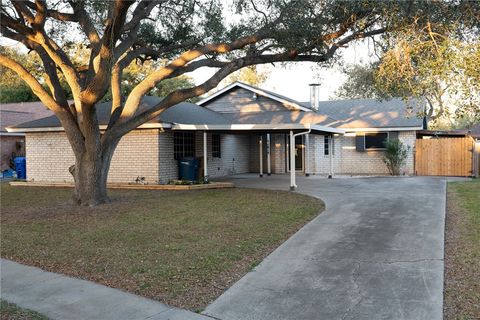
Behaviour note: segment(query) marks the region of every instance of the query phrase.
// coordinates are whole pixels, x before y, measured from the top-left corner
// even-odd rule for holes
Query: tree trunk
[[[93,153],[83,152],[82,154],[76,155],[76,164],[69,169],[74,178],[75,183],[74,200],[77,204],[84,206],[94,206],[108,202],[109,200],[107,193],[107,179],[111,161],[117,142],[104,148],[99,152]]]

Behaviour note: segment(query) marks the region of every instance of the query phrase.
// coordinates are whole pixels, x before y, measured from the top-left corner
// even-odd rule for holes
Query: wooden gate
[[[417,139],[415,147],[415,171],[416,175],[447,176],[472,176],[473,144],[473,139],[470,137],[462,138],[443,138]]]

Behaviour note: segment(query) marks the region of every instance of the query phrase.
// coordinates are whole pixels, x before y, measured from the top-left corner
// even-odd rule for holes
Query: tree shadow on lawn
[[[15,187],[2,185],[1,203],[2,243],[2,257],[47,270],[97,282],[161,301],[168,304],[197,311],[203,308],[306,223],[323,211],[324,203],[314,198],[290,192],[246,189],[227,189],[184,191],[130,190],[110,190],[112,202],[95,208],[73,206],[70,201],[71,189],[59,188]]]

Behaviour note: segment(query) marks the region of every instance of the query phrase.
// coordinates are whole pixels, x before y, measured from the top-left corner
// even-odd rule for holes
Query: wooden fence
[[[443,138],[417,139],[415,147],[415,171],[416,175],[449,176],[472,176],[473,156],[473,140],[470,136],[463,138]]]

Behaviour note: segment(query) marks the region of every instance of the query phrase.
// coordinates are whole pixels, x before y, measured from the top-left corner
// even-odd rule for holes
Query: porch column
[[[328,143],[329,149],[329,174],[328,178],[331,179],[333,176],[333,139],[334,137],[332,133],[329,137]]]
[[[271,149],[270,151],[271,145],[271,140],[270,133],[268,133],[267,136],[266,146],[267,158],[267,176],[270,176],[271,174]]]
[[[290,130],[290,146],[289,144],[290,150],[290,190],[294,191],[297,186],[296,187],[295,174],[295,144],[294,135],[292,130]]]
[[[207,148],[207,133],[205,130],[203,133],[203,149],[204,167],[204,181],[207,182],[208,182],[208,163],[207,159],[208,155]]]
[[[259,146],[259,157],[260,163],[259,161],[260,166],[260,170],[259,175],[261,179],[263,176],[263,142],[263,135],[260,135]]]
[[[306,177],[310,176],[310,159],[309,154],[310,156],[309,147],[309,134],[306,134],[305,137],[305,175]]]

